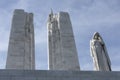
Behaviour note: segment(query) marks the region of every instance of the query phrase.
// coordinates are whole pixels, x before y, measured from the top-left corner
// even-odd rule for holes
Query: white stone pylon
[[[16,9],[14,12],[13,18],[12,20],[12,24],[10,36],[9,41],[8,52],[7,56],[6,69],[26,69],[31,70],[35,69],[35,58],[34,43],[34,34],[33,19],[33,14],[31,13],[24,12],[24,10],[20,9]]]
[[[111,71],[111,65],[110,58],[109,58],[107,50],[104,42],[102,38],[98,32],[95,32],[93,36],[92,40],[90,40],[90,49],[91,55],[93,59],[94,65],[95,70],[98,71]]]
[[[49,70],[80,70],[78,56],[75,43],[72,27],[71,22],[69,16],[70,15],[66,12],[60,12],[57,14],[53,14],[53,11],[51,11],[51,15],[50,13],[48,21],[47,23],[48,33],[48,48],[49,64]]]

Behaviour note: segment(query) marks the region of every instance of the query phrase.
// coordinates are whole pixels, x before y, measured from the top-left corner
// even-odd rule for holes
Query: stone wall
[[[90,71],[60,71],[44,70],[0,70],[0,80],[120,80],[120,74],[119,70],[118,72],[113,71],[111,72],[106,72]]]

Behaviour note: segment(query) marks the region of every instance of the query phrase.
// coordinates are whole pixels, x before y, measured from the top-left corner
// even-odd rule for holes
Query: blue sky
[[[69,13],[70,15],[71,20],[75,37],[76,44],[79,57],[79,59],[81,70],[93,70],[93,64],[92,59],[90,55],[89,42],[92,37],[94,32],[99,32],[103,38],[103,39],[106,44],[109,56],[111,60],[112,66],[112,70],[117,71],[119,71],[120,69],[120,61],[119,63],[120,57],[120,52],[119,54],[120,46],[120,37],[119,39],[120,33],[120,0],[46,0],[1,0],[0,3],[0,50],[0,69],[4,69],[5,67],[7,51],[9,39],[9,35],[11,26],[11,22],[14,9],[23,9],[27,12],[31,12],[34,13],[34,18],[35,38],[35,45],[36,65],[36,69],[46,70],[48,69],[47,51],[47,28],[46,24],[49,12],[50,14],[50,12],[51,7],[53,9],[54,13],[58,13],[60,11],[64,11]]]

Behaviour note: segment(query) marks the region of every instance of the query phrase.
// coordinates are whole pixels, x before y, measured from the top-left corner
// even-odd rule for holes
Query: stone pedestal
[[[113,72],[115,71],[109,72],[110,71],[106,72],[92,71],[56,71],[40,70],[0,70],[0,80],[120,80],[120,72]]]

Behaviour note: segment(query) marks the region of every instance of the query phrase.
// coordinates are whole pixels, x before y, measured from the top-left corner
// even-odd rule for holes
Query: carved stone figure
[[[99,34],[100,33],[96,32],[93,37],[91,41],[90,42],[90,47],[91,55],[92,55],[95,68],[95,70],[100,71],[111,71],[111,64],[107,51],[105,44],[102,38]]]

